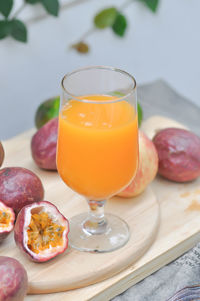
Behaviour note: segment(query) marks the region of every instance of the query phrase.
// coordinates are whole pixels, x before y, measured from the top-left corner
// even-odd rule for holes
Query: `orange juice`
[[[61,177],[67,185],[80,194],[90,199],[99,200],[107,198],[115,194],[129,184],[136,172],[138,160],[138,138],[137,117],[134,108],[126,101],[115,101],[117,97],[104,95],[91,95],[80,97],[80,99],[86,99],[90,102],[86,102],[75,100],[70,100],[62,109],[59,118],[58,147],[57,152],[57,167]]]

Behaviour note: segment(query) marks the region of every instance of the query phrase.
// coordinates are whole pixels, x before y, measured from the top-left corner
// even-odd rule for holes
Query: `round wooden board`
[[[109,278],[118,273],[132,264],[140,257],[144,254],[153,242],[157,232],[159,221],[159,207],[155,195],[149,186],[146,191],[138,197],[127,199],[115,197],[108,201],[106,207],[106,211],[117,215],[126,220],[130,227],[131,235],[129,242],[122,248],[113,252],[100,254],[94,253],[80,252],[70,248],[63,254],[45,263],[34,263],[24,256],[16,246],[12,234],[5,240],[0,249],[0,255],[4,255],[13,257],[19,260],[24,266],[28,272],[29,284],[29,294],[58,292],[86,286],[103,280]],[[45,199],[54,203],[63,214],[68,218],[77,214],[87,211],[87,202],[80,196],[76,194],[63,183],[56,172],[51,172],[43,171],[36,167],[31,158],[29,146],[30,141],[27,137],[21,136],[21,144],[16,138],[16,145],[13,140],[11,145],[8,140],[5,144],[7,153],[6,160],[3,167],[19,165],[28,168],[36,173],[42,180],[45,190]],[[13,149],[15,149],[15,154],[13,157]],[[21,162],[17,164],[14,162]]]

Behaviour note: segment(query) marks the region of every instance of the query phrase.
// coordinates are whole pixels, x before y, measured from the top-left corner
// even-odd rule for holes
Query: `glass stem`
[[[87,219],[84,223],[83,226],[84,230],[91,234],[96,235],[102,234],[106,232],[107,228],[107,222],[104,213],[105,200],[98,201],[92,200],[88,200],[89,210],[89,214]]]

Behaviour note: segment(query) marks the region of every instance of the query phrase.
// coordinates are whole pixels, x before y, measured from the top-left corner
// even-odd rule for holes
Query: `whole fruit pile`
[[[14,228],[14,237],[17,247],[31,260],[37,262],[45,262],[64,252],[68,246],[68,241],[69,223],[65,216],[51,203],[44,200],[44,190],[42,182],[36,174],[26,168],[18,167],[5,167],[0,170],[0,243],[9,235]],[[118,194],[122,197],[134,197],[142,193],[146,188],[154,179],[157,173],[172,181],[181,182],[185,182],[193,180],[200,176],[200,138],[193,133],[185,129],[181,129],[182,125],[169,119],[164,118],[156,116],[155,118],[151,117],[149,123],[147,121],[143,128],[147,135],[139,130],[139,159],[137,172],[133,180],[124,190]],[[37,166],[46,170],[56,170],[56,154],[58,125],[59,97],[48,100],[38,108],[35,119],[38,130],[31,139],[31,149],[32,157]],[[19,301],[23,300],[28,288],[28,280],[26,271],[18,261],[12,258],[0,256],[0,300],[5,301],[13,300]],[[3,146],[0,141],[0,168],[4,159],[4,151]],[[139,109],[138,118],[142,121],[142,111],[140,106]],[[179,127],[169,129],[170,125]],[[9,279],[9,286],[6,281]]]
[[[146,122],[142,123],[141,127],[148,135],[148,137],[140,131],[139,134],[139,159],[137,172],[133,180],[124,190],[119,193],[119,196],[126,197],[133,197],[138,195],[143,192],[148,185],[153,181],[157,173],[170,180],[178,182],[184,182],[193,180],[200,175],[200,170],[199,163],[200,159],[199,146],[199,137],[192,133],[186,130],[185,126],[175,121],[165,117],[159,116],[153,116]],[[37,128],[41,127],[33,137],[31,144],[32,156],[35,162],[40,168],[52,170],[56,170],[56,150],[57,142],[58,120],[53,117],[58,116],[60,99],[57,97],[48,100],[41,104],[36,113],[35,119]],[[140,105],[138,107],[138,118],[140,126],[142,119],[142,109]],[[124,96],[119,92],[114,91],[116,96]],[[173,127],[173,136],[170,127]]]
[[[8,167],[0,170],[0,241],[3,241],[14,228],[14,231],[16,244],[32,261],[42,262],[46,261],[65,251],[68,245],[68,236],[69,228],[67,220],[54,205],[46,201],[42,201],[44,196],[44,189],[41,181],[38,176],[29,170],[21,167]],[[14,227],[15,217],[16,212],[17,219]]]
[[[177,182],[186,182],[194,180],[200,176],[200,138],[193,133],[187,130],[185,126],[175,121],[165,117],[157,116],[152,116],[142,124],[142,129],[149,137],[148,139],[140,130],[139,135],[139,166],[135,177],[131,183],[121,192],[120,191],[119,196],[126,197],[132,197],[142,193],[145,189],[154,179],[157,173],[169,180]]]
[[[37,262],[43,262],[51,259],[64,252],[68,246],[68,238],[69,226],[68,221],[52,203],[43,200],[44,196],[44,190],[42,182],[36,174],[26,168],[18,167],[5,167],[0,170],[0,242],[1,244],[14,229],[14,236],[16,244],[23,253],[27,255],[30,260]],[[0,300],[5,301],[22,301],[27,293],[28,285],[28,279],[26,271],[20,262],[13,258],[0,256]],[[50,121],[50,125],[45,125],[33,139],[33,149],[35,146],[41,153],[37,154],[36,162],[45,148],[44,161],[40,161],[41,168],[55,168],[55,164],[52,167],[52,157],[55,163],[55,150],[57,141],[57,126],[58,122],[57,119]],[[52,137],[43,144],[43,137],[48,135],[49,129],[53,129],[50,133],[54,133],[54,142]],[[0,142],[0,167],[4,159],[4,151],[3,146]],[[54,151],[51,153],[52,144]]]

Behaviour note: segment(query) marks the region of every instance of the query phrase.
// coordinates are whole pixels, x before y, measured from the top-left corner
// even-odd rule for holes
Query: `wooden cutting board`
[[[5,255],[13,257],[19,260],[24,266],[28,272],[29,284],[29,293],[48,293],[64,291],[89,285],[103,280],[109,278],[123,270],[141,257],[152,243],[158,230],[159,216],[159,206],[154,193],[150,187],[143,194],[134,199],[113,198],[107,202],[106,211],[117,215],[126,220],[130,228],[131,236],[127,244],[122,248],[113,252],[105,253],[101,254],[84,252],[80,252],[70,248],[63,254],[45,263],[35,263],[26,258],[16,246],[12,235],[0,247],[0,255]],[[3,143],[6,154],[6,159],[3,167],[20,165],[34,171],[41,179],[45,189],[45,199],[54,203],[67,218],[88,210],[86,200],[75,193],[64,184],[60,178],[57,172],[43,171],[36,167],[32,159],[30,152],[30,143],[31,133],[27,133]]]
[[[88,300],[108,300],[142,279],[185,252],[197,243],[200,238],[200,221],[199,217],[200,205],[200,179],[190,183],[184,184],[173,183],[157,177],[148,190],[136,199],[124,199],[114,198],[108,202],[107,210],[119,214],[127,220],[131,227],[132,234],[130,242],[123,248],[112,253],[100,254],[82,253],[72,250],[45,264],[37,264],[29,262],[15,247],[12,237],[9,237],[1,247],[0,254],[16,257],[24,264],[28,271],[30,284],[29,290],[33,293],[40,292],[56,291],[83,286],[107,278],[108,279],[95,284],[61,293],[44,295],[31,295],[26,297],[26,301],[44,301],[71,300],[75,301]],[[76,195],[60,180],[55,172],[47,172],[39,170],[34,164],[30,155],[30,137],[34,131],[30,131],[24,134],[3,143],[6,151],[6,159],[3,166],[20,166],[28,168],[37,173],[43,181],[46,192],[46,199],[56,204],[61,211],[68,217],[87,209],[86,202]],[[158,229],[159,212],[158,203],[160,207],[160,225]],[[152,246],[148,249],[155,237],[157,228],[158,233]]]

